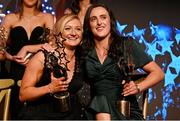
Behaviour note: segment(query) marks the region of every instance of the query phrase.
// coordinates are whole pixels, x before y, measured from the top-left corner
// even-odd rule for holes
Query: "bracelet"
[[[141,91],[141,90],[138,84],[136,84],[136,88],[138,91],[139,94]]]
[[[53,95],[53,91],[51,89],[49,84],[48,86],[48,90],[50,95],[52,96]]]

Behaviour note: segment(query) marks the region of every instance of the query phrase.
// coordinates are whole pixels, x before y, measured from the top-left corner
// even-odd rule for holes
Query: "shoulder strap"
[[[44,49],[41,49],[37,51],[40,52],[40,51],[43,52],[45,59],[44,63],[44,67],[46,67],[51,68],[47,65],[49,65],[48,62],[48,58],[49,52],[48,51]]]

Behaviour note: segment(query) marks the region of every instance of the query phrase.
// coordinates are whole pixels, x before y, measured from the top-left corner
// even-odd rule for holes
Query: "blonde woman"
[[[46,66],[48,62],[46,61],[48,60],[46,55],[50,53],[44,50],[39,52],[29,61],[23,77],[21,86],[20,91],[20,95],[19,97],[22,102],[26,102],[24,109],[20,115],[21,119],[33,119],[37,120],[38,119],[45,120],[49,119],[50,120],[56,119],[61,120],[72,120],[77,119],[75,120],[85,119],[84,114],[84,107],[79,98],[78,93],[81,88],[83,84],[83,76],[82,65],[81,52],[80,45],[82,37],[82,25],[79,19],[76,15],[64,15],[55,25],[55,30],[56,34],[60,33],[65,40],[63,43],[64,49],[68,61],[70,62],[66,64],[68,69],[67,73],[67,77],[55,78],[51,72],[51,69]],[[59,100],[54,97],[54,94],[58,92],[68,91],[70,94],[70,100],[71,110],[63,112],[60,111],[61,107],[59,104]],[[55,45],[51,52],[57,53],[61,53],[62,49],[57,45]],[[62,39],[58,40],[62,42]],[[58,67],[60,64],[58,62]]]

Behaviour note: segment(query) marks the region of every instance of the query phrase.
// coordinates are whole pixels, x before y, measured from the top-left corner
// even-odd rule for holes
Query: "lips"
[[[80,37],[74,37],[72,38],[66,38],[69,40],[76,40]]]
[[[77,35],[71,35],[67,36],[67,39],[70,40],[75,40],[79,39],[79,36]]]
[[[105,28],[102,26],[98,27],[96,29],[97,31],[101,31]]]

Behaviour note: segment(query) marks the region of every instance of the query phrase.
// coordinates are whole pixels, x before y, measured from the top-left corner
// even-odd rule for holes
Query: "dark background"
[[[180,4],[178,0],[97,0],[104,3],[110,7],[117,18],[120,22],[120,23],[125,24],[132,25],[136,25],[140,27],[144,27],[148,25],[149,23],[149,21],[151,21],[155,24],[163,24],[173,26],[179,28],[180,28]]]

